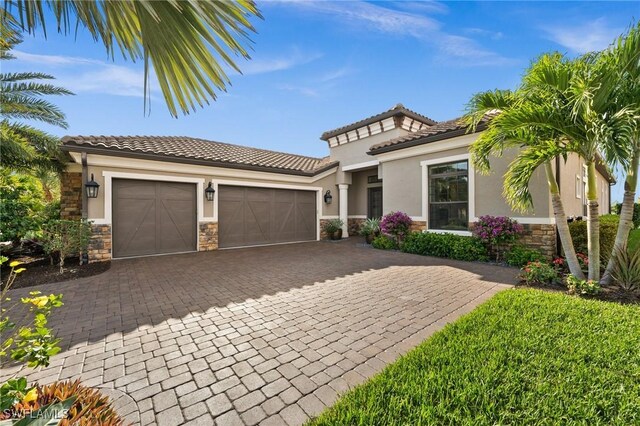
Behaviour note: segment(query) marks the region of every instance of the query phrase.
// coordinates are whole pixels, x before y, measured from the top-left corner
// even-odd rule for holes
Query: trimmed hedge
[[[619,221],[618,215],[602,215],[600,218],[600,245],[601,263],[605,266],[609,259],[614,245]],[[589,254],[588,253],[587,220],[569,222],[570,233],[577,253]]]
[[[403,252],[422,255],[441,257],[459,260],[470,261],[487,261],[489,257],[487,250],[481,240],[475,237],[463,236],[445,233],[431,233],[413,232],[406,237],[401,248]]]

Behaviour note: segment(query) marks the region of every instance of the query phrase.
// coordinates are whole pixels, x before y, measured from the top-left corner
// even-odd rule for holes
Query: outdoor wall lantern
[[[212,186],[212,182],[209,182],[208,187],[204,190],[207,201],[213,201],[214,199],[215,190]]]
[[[331,194],[330,190],[327,190],[325,194],[324,195],[324,200],[326,204],[331,204],[332,202],[332,198],[333,198]]]
[[[94,174],[91,174],[91,180],[85,183],[85,188],[87,197],[90,198],[97,198],[100,185],[94,180]]]

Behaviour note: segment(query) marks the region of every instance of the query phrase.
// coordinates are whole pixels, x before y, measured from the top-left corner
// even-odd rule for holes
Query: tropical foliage
[[[80,27],[86,29],[95,40],[103,44],[109,57],[120,55],[132,61],[142,61],[144,65],[144,87],[145,103],[149,97],[149,75],[152,67],[171,114],[177,116],[178,110],[186,114],[216,98],[216,90],[225,90],[230,83],[225,68],[240,71],[233,56],[249,59],[249,53],[246,45],[250,41],[249,34],[255,31],[250,18],[261,16],[253,0],[219,1],[201,1],[195,0],[171,1],[140,0],[136,1],[34,0],[5,0],[4,8],[20,30],[30,33],[42,32],[45,36],[52,23],[47,17],[46,9],[50,10],[58,31],[67,34],[74,32]]]
[[[58,139],[24,122],[40,122],[67,128],[64,114],[53,104],[43,97],[48,96],[72,95],[70,91],[46,82],[55,79],[51,75],[34,72],[20,72],[18,73],[0,73],[0,101],[2,116],[0,123],[0,156],[2,160],[2,167],[21,172],[45,171],[61,171],[64,163],[58,148]],[[3,25],[0,31],[1,61],[14,59],[11,50],[22,41],[11,20],[3,20]]]
[[[45,209],[44,197],[42,189],[38,181],[33,176],[13,173],[6,169],[0,168],[0,214],[0,241],[11,241],[17,244],[23,238],[38,232],[42,224],[42,214]]]
[[[620,39],[614,48],[599,54],[588,54],[572,60],[558,53],[542,55],[527,71],[520,86],[515,92],[497,91],[476,95],[469,104],[468,123],[473,130],[491,113],[494,117],[472,148],[473,161],[481,172],[487,172],[490,168],[489,159],[490,155],[500,155],[508,148],[520,149],[505,175],[504,195],[514,209],[524,210],[532,207],[532,198],[528,188],[531,177],[538,167],[544,167],[552,198],[556,222],[571,273],[583,280],[583,275],[578,266],[552,164],[558,156],[566,158],[571,152],[583,158],[587,166],[588,186],[588,234],[589,278],[597,281],[600,277],[600,239],[596,179],[596,164],[604,159],[609,165],[636,172],[632,160],[637,153],[638,120],[640,111],[637,101],[637,84],[620,83],[622,74],[636,81],[640,48],[637,42],[639,26]],[[634,66],[627,66],[630,60]]]

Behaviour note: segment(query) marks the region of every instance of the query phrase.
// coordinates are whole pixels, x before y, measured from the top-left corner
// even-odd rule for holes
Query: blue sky
[[[77,37],[52,34],[45,40],[42,35],[28,36],[18,48],[17,59],[3,65],[4,71],[30,70],[50,73],[58,78],[58,83],[75,92],[76,96],[54,99],[68,117],[69,129],[45,128],[53,134],[185,135],[308,155],[323,156],[327,154],[326,144],[318,139],[321,133],[387,109],[399,102],[438,121],[462,115],[466,103],[473,93],[496,88],[514,88],[531,59],[542,53],[555,50],[572,55],[604,48],[640,16],[640,5],[636,2],[365,2],[357,1],[323,2],[289,1],[259,3],[265,20],[256,20],[252,60],[238,62],[245,75],[232,74],[232,86],[209,106],[187,116],[171,119],[156,85],[152,87],[151,114],[144,116],[142,65],[119,60],[109,61],[103,47],[94,43],[86,32],[80,31]],[[622,198],[619,184],[613,198]]]

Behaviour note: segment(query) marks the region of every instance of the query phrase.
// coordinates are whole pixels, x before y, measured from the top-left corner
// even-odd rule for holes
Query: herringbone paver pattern
[[[28,379],[43,382],[78,377],[87,385],[111,388],[130,396],[136,404],[127,403],[123,408],[130,419],[141,424],[213,424],[229,425],[238,424],[300,424],[335,401],[337,395],[364,381],[450,321],[467,312],[515,280],[512,269],[373,250],[352,240],[337,242],[319,242],[115,261],[109,272],[87,279],[41,287],[42,292],[63,292],[65,304],[50,321],[63,341],[63,352],[55,357],[50,367],[28,374]],[[3,378],[17,371],[10,366],[2,371]],[[13,290],[13,298],[28,291]]]

